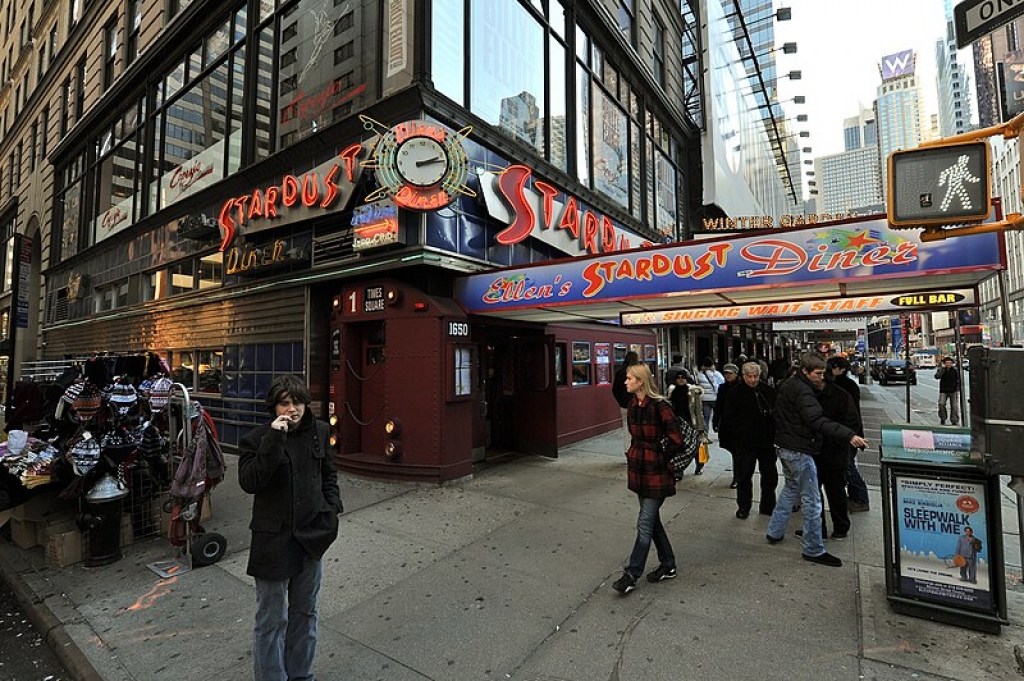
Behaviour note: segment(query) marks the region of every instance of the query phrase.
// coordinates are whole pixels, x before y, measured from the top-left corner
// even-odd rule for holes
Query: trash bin
[[[79,517],[79,525],[86,535],[88,550],[85,560],[86,566],[95,567],[112,563],[122,558],[121,543],[121,517],[123,509],[123,500],[128,494],[128,490],[108,474],[98,481],[85,497],[85,510]]]

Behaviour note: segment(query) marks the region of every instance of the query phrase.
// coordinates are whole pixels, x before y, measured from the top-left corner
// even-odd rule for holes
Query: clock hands
[[[432,164],[441,162],[445,162],[444,157],[432,157],[425,159],[420,159],[415,161],[415,165],[418,167]]]

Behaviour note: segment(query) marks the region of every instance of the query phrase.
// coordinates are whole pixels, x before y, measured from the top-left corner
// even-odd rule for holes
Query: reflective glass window
[[[431,77],[437,90],[446,95],[460,105],[464,105],[464,53],[465,29],[464,0],[433,0],[431,5],[432,9],[431,64],[432,72]]]
[[[623,207],[629,208],[629,150],[626,114],[602,88],[594,88],[593,110],[594,132],[594,177],[593,186]]]
[[[490,0],[473,0],[471,7],[471,107],[474,113],[511,136],[531,146],[540,153],[544,154],[544,94],[545,78],[544,49],[545,31],[527,9],[515,2],[496,3]]]

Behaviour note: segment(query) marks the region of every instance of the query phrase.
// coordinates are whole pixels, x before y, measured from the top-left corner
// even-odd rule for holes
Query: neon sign
[[[326,171],[322,179],[316,170],[306,172],[302,176],[284,175],[279,184],[254,189],[251,193],[228,199],[222,206],[217,220],[223,234],[220,249],[223,253],[232,242],[239,228],[263,220],[272,220],[280,215],[283,211],[297,209],[301,207],[326,209],[331,207],[342,193],[337,182],[347,181],[345,195],[349,194],[354,184],[358,158],[362,150],[362,145],[357,143],[349,146],[338,155],[339,161],[326,166],[319,166]]]
[[[398,207],[393,203],[389,201],[378,204],[359,206],[353,212],[351,223],[353,227],[353,251],[359,251],[399,243]]]

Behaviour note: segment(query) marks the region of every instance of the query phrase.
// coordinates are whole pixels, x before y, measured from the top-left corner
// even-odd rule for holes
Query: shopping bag
[[[699,464],[703,465],[709,462],[709,449],[707,443],[701,443],[699,448],[697,460]]]

